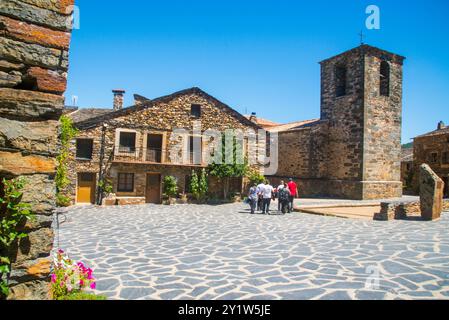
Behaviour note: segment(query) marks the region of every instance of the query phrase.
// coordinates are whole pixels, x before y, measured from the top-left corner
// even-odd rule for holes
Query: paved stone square
[[[169,206],[150,205],[129,207],[73,207],[62,213],[59,237],[60,247],[67,250],[74,259],[81,260],[94,268],[94,273],[98,280],[98,292],[112,299],[426,299],[449,299],[449,214],[444,214],[441,220],[432,222],[412,221],[399,221],[383,222],[354,220],[295,213],[288,215],[250,215],[245,204],[231,204],[218,206],[185,205]]]

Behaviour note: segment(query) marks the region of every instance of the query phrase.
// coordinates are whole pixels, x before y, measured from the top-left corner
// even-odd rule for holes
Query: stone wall
[[[449,197],[449,163],[445,163],[442,153],[449,152],[449,130],[446,129],[440,133],[437,131],[433,133],[415,138],[414,142],[413,181],[413,189],[419,192],[419,169],[422,164],[428,164],[431,168],[445,183],[445,197]],[[437,153],[436,161],[434,162],[430,159],[431,153]]]
[[[321,121],[309,126],[279,133],[279,169],[274,179],[295,178],[303,189],[302,194],[306,196],[318,195],[359,199],[377,199],[402,196],[402,184],[400,178],[401,126],[402,104],[402,57],[387,52],[370,46],[362,46],[321,62]],[[391,67],[390,80],[390,96],[380,96],[380,65],[385,59]],[[336,70],[343,66],[347,69],[345,94],[340,96],[336,95],[337,81]]]
[[[51,228],[55,191],[54,179],[55,173],[55,157],[58,149],[57,140],[58,121],[63,109],[68,67],[68,54],[70,39],[70,17],[73,0],[1,0],[0,9],[0,178],[24,177],[27,182],[24,192],[23,200],[32,204],[32,210],[37,216],[36,221],[28,223],[26,227],[30,237],[22,240],[19,244],[11,276],[11,299],[46,299],[48,292],[49,256],[53,241],[53,234]]]
[[[105,177],[113,182],[114,192],[120,197],[140,197],[145,196],[146,173],[161,173],[162,179],[166,175],[175,176],[178,180],[179,191],[183,192],[185,188],[185,178],[194,170],[200,170],[206,166],[195,166],[179,164],[150,164],[143,161],[146,147],[145,136],[149,133],[157,133],[165,136],[165,144],[163,148],[166,159],[170,159],[170,147],[177,142],[171,140],[172,130],[181,128],[191,132],[195,122],[201,121],[201,131],[212,129],[223,132],[228,129],[240,130],[245,131],[259,129],[253,123],[247,120],[243,121],[236,112],[224,107],[199,89],[194,88],[183,93],[154,100],[150,106],[135,106],[110,115],[100,121],[95,120],[76,124],[80,129],[77,139],[86,138],[93,138],[93,155],[91,160],[81,160],[75,159],[76,149],[76,140],[72,140],[69,176],[71,184],[66,191],[72,196],[72,201],[76,203],[77,174],[87,172],[96,173],[99,180],[100,164],[100,156],[103,127],[105,131],[104,160],[102,167]],[[117,130],[135,131],[137,137],[136,142],[137,156],[132,159],[125,157],[117,156]],[[119,172],[126,173],[135,173],[135,191],[128,193],[117,193],[117,178]],[[198,119],[190,115],[192,103],[201,105],[201,118]],[[210,179],[210,192],[218,195],[221,189],[218,181]],[[265,145],[263,141],[258,148],[263,149]],[[208,143],[204,142],[204,148],[208,148]],[[241,192],[241,188],[233,191]],[[254,167],[261,169],[258,165]]]

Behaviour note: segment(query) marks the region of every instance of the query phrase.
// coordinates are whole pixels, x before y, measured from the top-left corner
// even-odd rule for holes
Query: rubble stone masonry
[[[298,181],[300,196],[329,196],[356,199],[377,199],[402,196],[402,184],[400,178],[401,127],[402,105],[402,71],[403,57],[367,45],[363,45],[344,53],[321,62],[321,119],[313,124],[279,133],[279,147],[280,161],[278,173],[273,178],[277,180],[293,177]],[[381,95],[381,62],[389,64],[389,95]],[[340,94],[337,94],[338,87],[337,70],[344,67],[343,86],[340,82]]]
[[[155,173],[160,174],[162,179],[167,175],[174,176],[177,180],[180,194],[185,192],[185,182],[186,176],[190,176],[193,170],[199,170],[206,167],[205,157],[212,141],[203,140],[203,165],[184,164],[171,161],[172,146],[180,142],[171,138],[174,129],[185,129],[189,136],[195,124],[201,121],[201,133],[209,129],[217,130],[223,133],[227,130],[240,130],[244,132],[257,132],[259,127],[235,111],[231,109],[198,88],[192,88],[177,93],[113,112],[106,115],[74,124],[79,128],[79,134],[72,142],[69,170],[69,178],[71,183],[65,193],[72,195],[72,201],[76,203],[78,173],[94,173],[97,185],[100,179],[100,163],[103,135],[104,129],[104,159],[102,163],[101,170],[107,180],[112,181],[113,191],[118,197],[139,197],[145,203],[146,179],[147,173]],[[151,163],[145,159],[147,149],[146,138],[149,133],[163,135],[162,156],[162,163]],[[129,155],[119,153],[118,138],[120,131],[136,133],[136,152]],[[76,158],[76,139],[93,139],[92,159],[84,160]],[[134,191],[125,193],[117,191],[118,173],[134,173]],[[210,179],[209,192],[221,196],[221,187],[215,179]],[[191,105],[201,105],[201,114],[199,118],[191,115]],[[257,148],[264,150],[265,142],[258,144]],[[241,186],[235,192],[242,192]]]
[[[48,289],[50,264],[49,255],[52,248],[53,234],[51,227],[53,210],[55,205],[55,160],[58,150],[58,121],[63,109],[68,67],[68,53],[71,34],[70,16],[74,0],[2,0],[0,4],[0,178],[24,177],[26,181],[23,200],[32,204],[32,210],[37,216],[36,220],[26,224],[30,236],[19,243],[17,254],[12,266],[10,299],[48,299]]]

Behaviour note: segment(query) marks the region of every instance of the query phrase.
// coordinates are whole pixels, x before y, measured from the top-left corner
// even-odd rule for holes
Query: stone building
[[[58,120],[63,111],[68,65],[68,54],[71,35],[71,17],[73,0],[38,1],[34,0],[1,0],[0,9],[0,180],[21,177],[25,178],[26,184],[24,191],[23,201],[32,204],[32,210],[37,216],[36,220],[28,222],[25,227],[30,237],[21,240],[18,246],[16,255],[13,259],[12,271],[10,279],[11,292],[10,299],[47,299],[50,264],[49,254],[53,244],[53,233],[51,227],[53,210],[55,205],[55,159],[58,147]],[[3,187],[0,182],[0,197],[3,193]]]
[[[413,182],[414,190],[419,190],[419,169],[421,165],[425,163],[429,165],[434,172],[442,179],[445,185],[444,193],[445,197],[449,197],[449,127],[444,125],[441,121],[438,125],[436,130],[419,136],[414,138]]]
[[[189,180],[193,170],[199,171],[207,166],[207,158],[215,146],[214,139],[207,135],[208,130],[252,132],[257,132],[260,127],[223,103],[198,88],[192,88],[152,100],[136,95],[134,106],[122,109],[124,90],[114,90],[114,109],[80,109],[69,113],[80,132],[73,142],[69,177],[72,182],[67,191],[74,203],[99,203],[99,185],[106,181],[112,186],[120,204],[160,203],[162,198],[162,180],[166,175],[175,176],[180,193],[187,193]],[[210,177],[209,192],[220,196],[221,187],[217,180]],[[231,180],[231,192],[242,192],[244,180],[240,178]],[[243,137],[241,145],[249,155],[252,144]],[[264,148],[265,142],[255,145],[255,148]],[[173,132],[179,129],[184,130],[180,135]],[[202,128],[195,129],[200,123]],[[254,165],[261,171],[260,166]],[[182,148],[176,149],[179,144]]]
[[[298,181],[300,196],[325,196],[358,199],[374,199],[394,197],[400,197],[402,193],[400,170],[402,107],[402,70],[404,57],[367,45],[362,45],[321,62],[321,119],[301,122],[267,128],[272,132],[279,132],[279,157],[284,160],[279,162],[278,172],[270,178],[274,181],[291,177]]]
[[[413,147],[402,147],[401,156],[401,180],[403,184],[403,190],[409,193],[413,193],[413,173],[414,175],[413,166]]]

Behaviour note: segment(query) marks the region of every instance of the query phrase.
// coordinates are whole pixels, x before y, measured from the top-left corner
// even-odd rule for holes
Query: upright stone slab
[[[427,164],[423,164],[420,168],[420,191],[421,211],[421,215],[424,220],[431,220],[440,219],[443,207],[443,197],[444,183]]]
[[[27,223],[23,228],[30,236],[17,242],[17,248],[12,257],[12,271],[9,278],[10,292],[8,299],[48,299],[49,277],[51,261],[50,252],[53,244],[52,217],[55,205],[55,186],[56,156],[58,152],[58,120],[62,113],[68,66],[68,53],[71,34],[71,14],[73,10],[74,0],[0,0],[0,179],[24,178],[26,182],[23,201],[30,204],[36,219]]]

